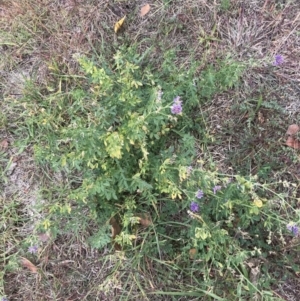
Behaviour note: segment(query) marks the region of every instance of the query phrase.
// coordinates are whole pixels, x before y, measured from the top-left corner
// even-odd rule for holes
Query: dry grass
[[[138,42],[141,54],[151,46],[154,50],[151,55],[151,64],[156,63],[158,69],[163,53],[169,49],[178,49],[178,64],[189,66],[192,57],[201,61],[213,63],[216,59],[228,55],[242,62],[252,61],[252,66],[243,77],[243,81],[239,89],[216,96],[214,100],[201,110],[208,117],[207,131],[216,138],[218,143],[212,143],[204,153],[199,145],[199,157],[212,156],[217,163],[219,169],[228,174],[235,173],[245,162],[240,158],[228,159],[228,153],[237,153],[248,144],[250,138],[257,139],[254,152],[245,151],[242,155],[255,157],[262,150],[272,152],[280,148],[276,158],[280,161],[281,156],[291,156],[291,151],[280,146],[288,123],[299,123],[300,95],[299,55],[300,51],[300,2],[296,0],[281,4],[273,0],[231,1],[230,9],[221,9],[220,1],[194,0],[180,1],[150,1],[151,11],[144,17],[137,16],[144,1],[42,0],[25,0],[21,1],[5,0],[0,5],[1,55],[0,66],[1,88],[4,99],[1,99],[1,110],[7,121],[1,133],[0,141],[7,138],[13,143],[13,134],[16,130],[18,117],[11,110],[11,103],[22,94],[25,79],[29,76],[34,77],[37,83],[50,84],[53,80],[55,73],[74,74],[78,68],[73,58],[74,54],[100,55],[110,59],[114,50],[121,45]],[[85,242],[95,228],[92,224],[76,235],[60,235],[43,243],[36,257],[22,252],[23,241],[36,234],[32,223],[41,219],[40,213],[33,209],[38,197],[37,190],[43,181],[36,179],[42,175],[34,165],[30,146],[20,155],[11,147],[2,154],[1,164],[4,169],[10,157],[19,157],[14,171],[2,185],[3,191],[1,196],[2,224],[5,234],[1,238],[0,265],[8,264],[7,257],[13,261],[18,259],[14,254],[26,256],[40,269],[37,275],[21,267],[13,271],[5,270],[4,291],[10,300],[46,300],[172,300],[165,296],[155,297],[147,293],[162,288],[154,275],[158,268],[148,268],[144,286],[148,291],[142,291],[138,285],[145,277],[145,269],[140,269],[136,274],[132,269],[130,259],[120,259],[121,254],[113,254],[108,250],[99,253],[88,246]],[[250,109],[242,112],[241,105],[260,96],[266,101],[274,100],[283,107],[285,113],[274,113],[272,108],[260,109],[265,121],[260,124],[257,111],[251,120],[255,126],[248,130]],[[296,278],[291,282],[280,284],[275,290],[284,299],[290,301],[299,299],[297,288],[300,282]],[[295,181],[300,178],[292,162],[277,173],[277,178]],[[113,32],[114,23],[127,14],[125,26],[117,36]],[[278,69],[271,66],[274,54],[282,54],[286,62]],[[258,164],[254,163],[248,171],[253,174],[257,173]],[[193,300],[191,296],[179,300]],[[115,268],[120,264],[124,267],[119,269]],[[268,137],[270,142],[264,143]],[[140,281],[134,281],[140,276]]]

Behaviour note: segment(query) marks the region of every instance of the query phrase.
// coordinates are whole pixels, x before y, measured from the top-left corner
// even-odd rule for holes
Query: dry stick
[[[266,0],[263,6],[262,10],[264,11],[269,2],[269,0]]]

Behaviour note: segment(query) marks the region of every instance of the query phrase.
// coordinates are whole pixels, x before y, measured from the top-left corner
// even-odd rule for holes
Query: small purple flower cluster
[[[194,211],[194,213],[199,211],[199,204],[196,202],[192,201],[190,205],[190,208],[193,213]],[[196,198],[198,199],[202,199],[204,196],[204,192],[200,189],[199,188],[195,195]],[[222,189],[222,186],[218,185],[214,186],[216,187],[213,187],[213,193],[216,194],[217,192],[218,191]]]
[[[292,232],[292,233],[294,236],[298,236],[299,232],[299,227],[294,224],[289,224],[288,226],[287,224],[287,229]]]
[[[273,63],[273,65],[277,66],[281,65],[284,61],[283,57],[281,56],[283,55],[277,54],[279,55],[275,55],[275,59]]]
[[[217,191],[221,190],[222,186],[218,185],[217,185],[213,188],[213,192],[215,195]]]
[[[190,176],[193,170],[193,167],[192,166],[188,166],[187,169],[186,173],[187,171],[187,176]]]
[[[199,205],[198,203],[193,201],[194,202],[191,202],[190,208],[193,213],[194,211],[194,213],[199,211]],[[197,199],[201,199],[204,195],[204,192],[203,191],[199,189],[196,193],[196,195],[195,195]]]
[[[196,198],[200,199],[204,196],[204,192],[203,191],[199,189],[196,193]]]
[[[173,105],[171,107],[171,113],[176,115],[181,113],[182,111],[182,101],[180,101],[180,96],[176,96],[178,97],[175,97],[173,101]]]
[[[32,254],[36,254],[38,250],[38,246],[34,245],[35,246],[31,246],[28,248],[28,252]]]
[[[191,202],[190,208],[193,213],[194,211],[194,213],[199,211],[199,204],[193,201],[194,202]]]

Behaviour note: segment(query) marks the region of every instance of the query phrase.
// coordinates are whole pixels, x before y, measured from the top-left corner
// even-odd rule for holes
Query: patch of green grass
[[[2,196],[0,199],[0,229],[1,233],[0,240],[0,279],[0,296],[5,295],[4,290],[4,277],[6,272],[14,271],[18,268],[17,257],[19,250],[21,242],[20,237],[18,234],[18,229],[23,222],[23,218],[19,211],[20,204],[17,204],[14,197],[11,197],[12,200],[8,200]]]
[[[231,5],[231,1],[229,0],[222,0],[220,6],[221,10],[225,11],[229,10]]]

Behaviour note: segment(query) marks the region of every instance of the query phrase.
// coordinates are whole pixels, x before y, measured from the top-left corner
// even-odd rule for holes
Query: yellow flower
[[[256,207],[260,208],[264,205],[263,204],[262,200],[258,199],[255,199],[253,202],[253,203]]]

